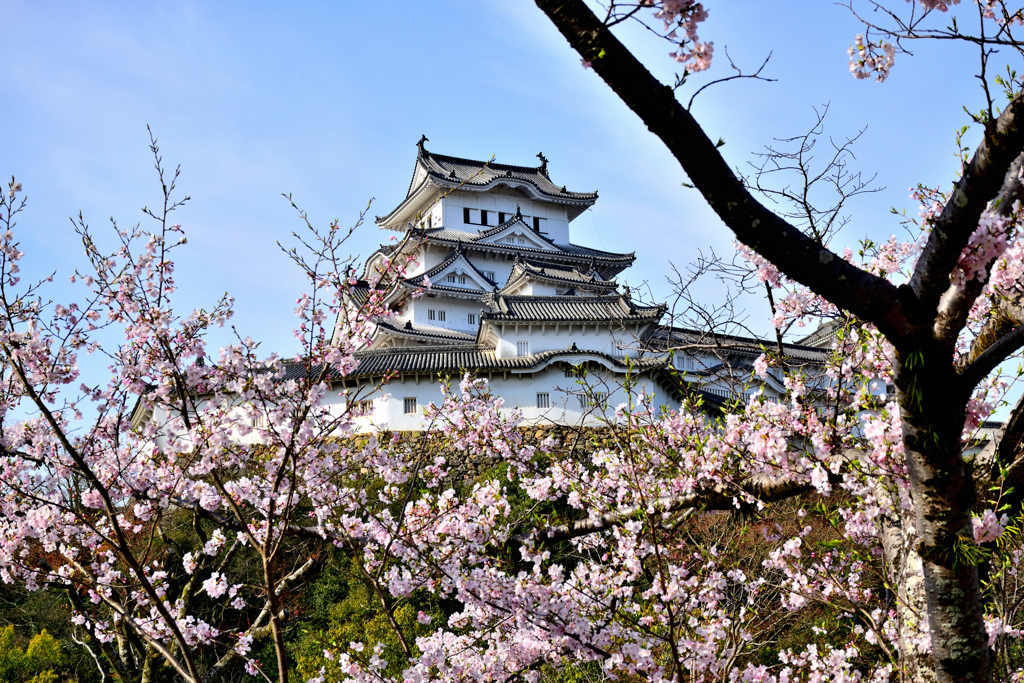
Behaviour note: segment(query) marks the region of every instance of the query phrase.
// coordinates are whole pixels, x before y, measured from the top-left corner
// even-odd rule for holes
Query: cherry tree
[[[978,563],[965,561],[958,549],[960,539],[971,537],[972,513],[994,479],[1003,482],[1000,500],[1009,518],[1020,515],[1017,451],[1020,436],[1016,411],[1005,433],[981,462],[970,463],[961,455],[964,422],[972,423],[980,391],[993,390],[986,377],[1024,344],[1015,274],[1000,268],[1013,248],[1021,188],[1022,132],[1018,115],[1024,96],[1012,68],[1006,76],[992,77],[992,61],[996,47],[1019,54],[1022,46],[1014,32],[1021,23],[1021,10],[998,0],[976,2],[946,27],[958,1],[924,0],[890,8],[879,2],[864,3],[872,10],[865,31],[849,50],[852,74],[884,81],[903,45],[920,38],[959,41],[979,51],[985,106],[975,118],[984,128],[983,140],[964,163],[959,177],[949,190],[920,190],[925,205],[921,241],[909,263],[899,261],[900,245],[883,246],[885,262],[865,268],[768,208],[731,169],[685,105],[676,98],[676,89],[660,83],[611,32],[615,25],[630,20],[655,21],[652,30],[673,43],[673,57],[691,73],[707,69],[714,45],[698,38],[699,25],[708,14],[702,3],[689,0],[609,4],[601,18],[580,0],[538,0],[538,4],[582,58],[664,143],[711,206],[768,277],[786,276],[806,289],[794,291],[791,311],[810,310],[816,299],[872,326],[891,348],[891,374],[898,393],[893,411],[905,460],[908,512],[898,523],[898,536],[922,565],[923,596],[901,600],[907,609],[916,604],[927,615],[930,661],[919,664],[942,680],[988,680],[993,674],[993,661],[985,623],[985,603]],[[991,86],[1004,90],[1008,100],[999,111]],[[906,592],[915,583],[908,578],[899,585]]]
[[[172,217],[183,205],[153,143],[162,199],[145,224],[96,232],[81,217],[76,223],[88,264],[68,277],[83,293],[73,301],[50,300],[52,276],[23,283],[15,221],[26,205],[13,178],[0,202],[0,448],[0,581],[65,593],[78,638],[106,678],[211,682],[241,672],[286,683],[294,667],[287,641],[295,591],[316,576],[327,550],[349,553],[394,634],[397,651],[367,637],[347,643],[324,640],[311,669],[313,681],[506,681],[579,676],[701,682],[1020,680],[1023,675],[1019,569],[1024,542],[1021,506],[1023,409],[1018,405],[1002,433],[980,453],[972,453],[977,427],[1002,400],[1008,381],[999,368],[1023,346],[1024,243],[1019,236],[1022,151],[1017,81],[1002,79],[1012,99],[979,115],[986,134],[951,188],[917,188],[922,214],[914,239],[833,251],[829,211],[771,212],[757,197],[767,189],[735,175],[675,93],[678,89],[658,83],[611,32],[621,21],[648,21],[689,75],[710,68],[714,45],[697,37],[706,9],[692,0],[610,4],[601,18],[578,0],[537,0],[589,67],[609,84],[667,146],[737,239],[740,253],[772,296],[776,326],[827,317],[836,331],[824,378],[807,377],[781,354],[766,351],[753,372],[785,384],[786,398],[769,402],[756,392],[716,417],[696,397],[665,413],[636,390],[622,406],[604,406],[609,437],[585,446],[527,439],[521,417],[470,375],[442,385],[424,439],[410,443],[383,433],[355,437],[353,409],[364,396],[343,388],[392,281],[410,265],[398,258],[385,264],[371,296],[352,303],[355,264],[343,253],[348,230],[302,223],[288,254],[309,280],[296,302],[298,354],[265,356],[244,334],[216,352],[207,348],[211,331],[231,322],[230,296],[187,314],[176,313],[173,256],[186,242]],[[851,50],[852,71],[884,78],[906,40],[942,37],[982,46],[1011,45],[1020,14],[997,2],[978,4],[979,33],[930,33],[929,15],[953,7],[929,1],[883,14],[891,24],[872,24]],[[452,485],[452,467],[468,456],[500,464],[470,485]],[[110,369],[103,379],[80,376],[81,354],[99,354]],[[446,607],[405,620],[400,611],[425,594]],[[271,642],[276,662],[260,662],[253,648]]]

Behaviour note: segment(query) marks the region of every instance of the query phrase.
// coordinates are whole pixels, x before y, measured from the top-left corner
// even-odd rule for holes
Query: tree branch
[[[969,393],[972,389],[1003,361],[1016,351],[1024,347],[1024,323],[1017,326],[982,351],[973,362],[968,365],[960,375],[961,390]]]
[[[667,147],[714,210],[739,240],[772,262],[789,277],[807,286],[834,304],[872,323],[890,337],[903,336],[911,326],[904,302],[905,296],[891,283],[858,268],[810,238],[758,202],[736,176],[692,115],[677,101],[671,88],[659,82],[598,19],[582,0],[535,0],[538,6],[557,27],[570,44],[623,101]]]

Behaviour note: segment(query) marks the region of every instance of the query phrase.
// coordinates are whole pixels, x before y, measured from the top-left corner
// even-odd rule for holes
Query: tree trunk
[[[948,352],[932,351],[925,342],[908,345],[917,350],[907,353],[897,352],[896,383],[917,537],[919,541],[917,552],[922,561],[929,624],[937,683],[988,683],[991,679],[991,668],[977,568],[964,557],[957,557],[957,539],[973,541],[971,510],[974,499],[974,485],[962,457],[961,438],[966,402]]]
[[[887,580],[895,592],[899,639],[897,644],[899,660],[898,680],[902,683],[936,683],[936,676],[931,655],[929,626],[927,622],[927,601],[922,561],[917,549],[919,543],[912,511],[902,510],[898,495],[892,495],[895,520],[887,516],[882,521],[881,539],[885,556]]]

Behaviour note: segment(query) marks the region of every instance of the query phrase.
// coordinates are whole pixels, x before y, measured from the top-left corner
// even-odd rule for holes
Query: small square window
[[[436,314],[435,310],[431,309],[428,309],[428,320],[432,321],[436,319]]]
[[[476,315],[473,313],[469,313],[467,316],[467,321],[469,325],[475,325],[476,323]]]
[[[442,310],[443,311],[438,311],[438,320],[441,321],[445,321],[446,319],[446,312]]]
[[[549,408],[550,402],[549,393],[537,393],[537,408]]]
[[[528,341],[517,342],[517,356],[526,356],[530,355],[530,346]]]
[[[404,400],[404,414],[415,414],[417,411],[417,397],[405,397]]]

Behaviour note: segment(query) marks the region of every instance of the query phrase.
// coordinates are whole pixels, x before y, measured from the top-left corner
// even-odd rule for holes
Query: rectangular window
[[[537,393],[537,407],[545,409],[549,407],[550,402],[548,393]]]
[[[371,398],[366,400],[359,401],[351,405],[351,414],[354,416],[363,416],[373,413],[373,402]]]
[[[602,406],[606,403],[608,394],[605,392],[595,392],[591,395],[585,394],[579,394],[578,397],[579,403],[581,408],[598,407]]]
[[[472,222],[469,208],[463,208],[463,215],[464,223],[469,224]]]
[[[489,280],[493,282],[496,282],[495,272],[493,271],[483,271],[483,275]]]
[[[442,310],[438,312],[438,320],[441,321],[445,321],[446,319],[446,312]]]
[[[485,210],[480,210],[480,225],[487,226],[488,224],[488,214],[489,212]]]
[[[506,240],[507,243],[511,244],[515,244],[516,240],[515,237],[507,237]]]
[[[541,220],[541,218],[537,217],[533,217],[533,227],[535,231],[540,232]]]
[[[417,401],[416,397],[405,397],[404,400],[404,414],[415,414],[417,411]]]
[[[526,244],[525,239],[521,238],[518,238],[518,244],[520,245],[524,245]]]
[[[434,309],[428,309],[428,320],[431,321],[435,320],[436,316],[436,313]]]
[[[469,313],[467,316],[467,321],[469,325],[475,325],[476,323],[476,315],[473,313]]]
[[[456,279],[456,278],[455,274],[450,274],[446,276],[446,281],[450,283],[455,283]]]
[[[498,225],[503,224],[506,220],[506,213],[504,212],[498,212]]]
[[[526,356],[530,355],[529,345],[529,341],[522,341],[517,343],[517,356]]]

